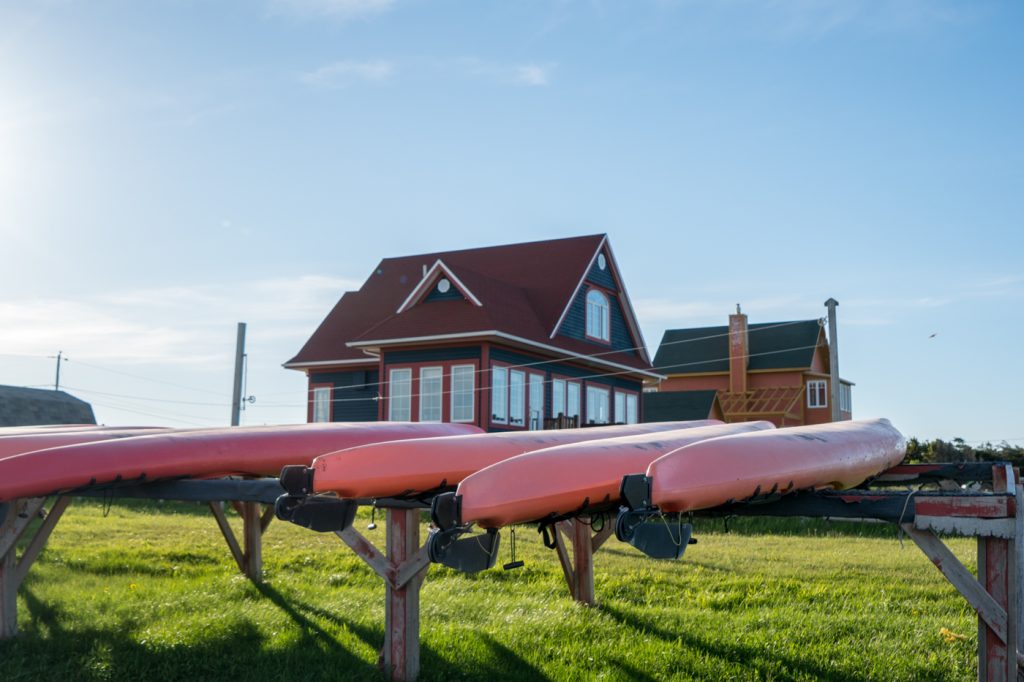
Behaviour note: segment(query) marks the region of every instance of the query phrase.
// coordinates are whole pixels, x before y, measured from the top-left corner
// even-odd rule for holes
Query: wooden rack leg
[[[591,518],[581,517],[574,520],[558,522],[553,530],[556,551],[572,598],[581,603],[591,606],[596,604],[593,569],[593,553],[599,549],[611,534],[612,526],[607,526],[598,533],[592,535]],[[573,555],[570,560],[563,534],[572,543]]]
[[[11,542],[9,548],[0,555],[0,640],[11,638],[17,634],[17,604],[16,597],[18,585],[16,579],[16,548],[15,543]],[[0,520],[0,539],[13,534],[13,523],[17,516],[15,502],[6,505],[3,516]]]
[[[5,505],[0,505],[0,568],[0,641],[17,635],[17,592],[29,569],[44,547],[47,540],[70,501],[69,497],[58,497],[42,524],[38,528],[19,561],[17,554],[17,544],[32,522],[42,511],[45,500],[40,498],[13,501]]]
[[[579,517],[574,522],[573,542],[574,564],[574,596],[576,600],[589,606],[595,605],[595,598],[593,564],[593,545],[591,535],[590,517]]]
[[[416,510],[388,508],[386,524],[386,555],[382,553],[354,528],[350,527],[336,534],[386,583],[385,607],[385,640],[381,653],[380,662],[387,678],[394,681],[411,682],[418,678],[420,662],[419,625],[419,605],[420,591],[430,566],[430,561],[426,545],[420,547],[420,512]]]
[[[417,576],[401,586],[394,585],[389,579],[386,590],[385,640],[383,650],[383,662],[385,673],[392,680],[405,682],[418,679],[419,670],[419,597],[422,578]],[[388,509],[386,525],[387,559],[392,568],[397,569],[414,557],[419,548],[419,510]]]
[[[242,504],[243,532],[245,550],[244,555],[244,573],[254,583],[262,583],[262,536],[263,530],[261,505],[257,502],[247,502]]]

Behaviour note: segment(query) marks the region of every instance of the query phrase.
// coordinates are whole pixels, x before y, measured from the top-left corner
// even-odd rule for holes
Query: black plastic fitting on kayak
[[[431,504],[431,518],[434,524],[442,531],[450,531],[461,526],[461,497],[453,492],[439,494],[435,496]]]
[[[432,529],[427,542],[428,556],[432,562],[441,564],[465,573],[473,573],[488,569],[495,565],[500,543],[500,535],[497,529],[488,529],[485,534],[462,537],[464,530],[456,528],[449,530]]]
[[[623,506],[616,521],[615,534],[618,539],[631,545],[651,558],[660,559],[678,559],[682,557],[688,545],[697,543],[696,539],[692,538],[692,525],[678,520],[672,522],[654,509],[629,510]]]
[[[651,481],[645,474],[631,474],[623,477],[620,487],[620,497],[630,510],[641,510],[648,509],[652,506],[651,501]]]
[[[290,494],[295,496],[310,495],[313,493],[313,477],[314,469],[303,465],[290,465],[282,468],[279,478],[281,486]]]
[[[278,518],[317,532],[336,532],[345,530],[352,525],[359,505],[353,500],[343,499],[329,496],[281,495],[275,503],[275,514]]]

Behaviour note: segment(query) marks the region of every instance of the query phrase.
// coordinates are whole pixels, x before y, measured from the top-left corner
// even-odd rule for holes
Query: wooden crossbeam
[[[15,580],[18,586],[22,584],[30,568],[39,555],[64,512],[71,502],[71,497],[61,496],[56,500],[17,563]]]

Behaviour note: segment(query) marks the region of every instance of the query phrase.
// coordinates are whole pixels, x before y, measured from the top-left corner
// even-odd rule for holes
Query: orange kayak
[[[716,420],[697,420],[685,422],[667,422],[542,431],[490,433],[378,443],[326,454],[316,458],[313,463],[313,493],[332,492],[343,498],[366,498],[397,497],[423,493],[456,486],[460,481],[481,469],[524,453],[572,443],[589,442],[624,436],[640,436],[655,440],[661,432],[684,429],[693,429],[722,423]]]
[[[656,459],[681,447],[726,435],[775,429],[769,421],[708,425],[695,428],[679,429],[562,445],[520,455],[478,471],[461,482],[456,493],[460,510],[459,524],[475,523],[484,528],[494,528],[517,523],[602,511],[618,506],[620,486],[623,476],[645,470]]]
[[[152,480],[188,477],[207,477],[227,475],[274,476],[285,466],[299,464],[307,466],[319,455],[344,448],[383,441],[474,433],[481,432],[476,426],[461,424],[389,422],[365,422],[361,423],[327,423],[248,427],[227,427],[216,429],[162,433],[75,444],[29,452],[0,459],[0,502],[21,497],[33,497],[125,480]]]
[[[740,501],[767,494],[826,488],[843,489],[852,487],[899,463],[906,454],[906,439],[886,418],[784,428],[725,436],[688,445],[655,460],[646,471],[651,483],[651,503],[664,513],[681,512],[711,508],[732,501]]]

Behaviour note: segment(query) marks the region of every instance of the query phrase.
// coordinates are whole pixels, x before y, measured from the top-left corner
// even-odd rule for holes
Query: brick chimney
[[[736,314],[729,315],[729,393],[745,393],[747,389],[747,373],[748,339],[747,316],[741,312],[740,304],[736,304]]]

